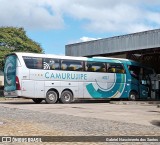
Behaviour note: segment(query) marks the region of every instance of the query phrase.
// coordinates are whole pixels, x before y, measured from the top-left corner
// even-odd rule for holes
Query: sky
[[[35,41],[39,43],[44,50],[46,54],[52,54],[65,55],[65,45],[98,39],[105,38],[138,32],[160,28],[160,0],[24,0],[0,0],[0,27],[12,26],[15,27],[23,27],[26,32],[28,37]]]

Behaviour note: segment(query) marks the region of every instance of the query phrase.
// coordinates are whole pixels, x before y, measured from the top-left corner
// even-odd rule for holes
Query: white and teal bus
[[[150,75],[155,75],[153,69],[145,67],[137,62],[126,59],[111,58],[103,57],[95,57],[91,58],[83,57],[79,57],[63,56],[43,54],[25,53],[14,53],[7,56],[5,60],[4,77],[4,95],[7,97],[17,97],[30,98],[36,103],[40,103],[44,100],[49,104],[53,104],[59,101],[63,103],[69,103],[76,99],[103,99],[120,98],[133,100],[142,99],[146,99],[150,97],[152,88],[151,79]]]

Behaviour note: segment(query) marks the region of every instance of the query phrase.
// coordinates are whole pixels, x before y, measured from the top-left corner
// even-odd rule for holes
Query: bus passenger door
[[[35,81],[35,98],[44,98],[45,94],[43,93],[45,93],[44,89],[45,91],[44,86],[44,81]]]
[[[150,93],[149,92],[149,88],[146,84],[145,82],[141,82],[140,87],[140,99],[147,99],[148,98]]]

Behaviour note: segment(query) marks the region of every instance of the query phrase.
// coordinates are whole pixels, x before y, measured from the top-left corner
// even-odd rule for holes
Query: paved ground
[[[114,102],[110,103],[102,101],[93,102],[84,101],[80,103],[66,104],[45,104],[44,102],[41,104],[34,104],[31,100],[21,99],[0,99],[0,136],[63,136],[69,135],[78,136],[84,136],[88,135],[99,136],[127,136],[125,135],[134,136],[160,136],[160,109],[157,104],[149,104],[145,102]],[[97,143],[86,143],[75,143],[78,144],[97,144]],[[121,143],[127,145],[132,143]],[[158,144],[153,142],[147,144]],[[143,143],[135,143],[138,144],[146,144],[145,142]],[[74,143],[64,143],[67,144],[76,144]],[[44,143],[47,144],[54,144],[52,143]],[[62,144],[61,142],[56,144]],[[104,143],[98,143],[103,145]],[[121,144],[119,143],[113,143],[116,144]],[[110,143],[105,143],[106,145]]]
[[[1,106],[11,108],[24,109],[28,110],[44,112],[49,113],[70,115],[74,116],[96,118],[106,120],[110,120],[123,122],[130,123],[134,123],[138,124],[151,126],[155,124],[160,124],[160,108],[157,107],[157,104],[149,104],[145,102],[141,102],[135,103],[129,102],[121,103],[121,102],[113,104],[107,103],[103,103],[104,101],[96,103],[96,102],[92,103],[92,102],[87,103],[85,102],[80,103],[64,104],[47,104],[43,103],[41,104],[35,104],[30,100],[24,99],[20,99],[22,100],[4,100],[6,101],[1,100],[0,105]]]

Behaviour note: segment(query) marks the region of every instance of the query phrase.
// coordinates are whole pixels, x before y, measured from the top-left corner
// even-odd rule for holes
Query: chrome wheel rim
[[[130,97],[132,100],[135,100],[136,96],[133,94],[131,94]]]
[[[64,93],[64,98],[67,103],[70,99],[70,95],[66,93],[65,95]]]
[[[56,98],[54,94],[50,94],[48,97],[49,100],[54,101]]]

